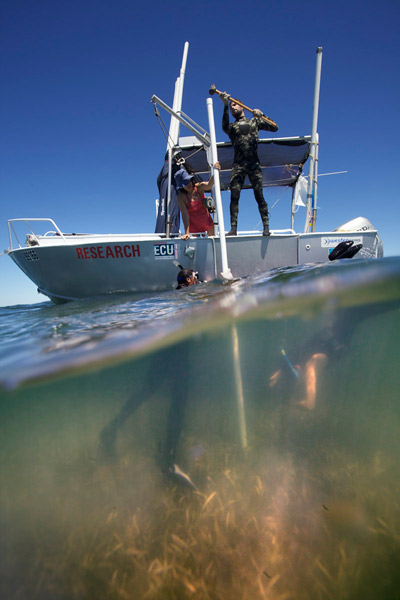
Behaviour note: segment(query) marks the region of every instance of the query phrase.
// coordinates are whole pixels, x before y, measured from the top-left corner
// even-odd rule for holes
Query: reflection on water
[[[201,328],[188,338],[143,356],[86,372],[22,387],[1,395],[1,513],[1,598],[41,599],[222,599],[397,598],[400,585],[398,566],[400,559],[400,422],[398,361],[400,332],[398,300],[361,305],[351,301],[343,310],[321,300],[307,310],[271,311],[259,306],[242,319],[211,330]],[[232,342],[234,329],[237,334],[243,405],[238,404],[238,363]],[[193,482],[191,486],[173,470],[174,465]]]

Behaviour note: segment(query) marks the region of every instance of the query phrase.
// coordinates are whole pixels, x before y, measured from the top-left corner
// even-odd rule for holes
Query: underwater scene
[[[213,282],[156,295],[121,295],[54,306],[50,303],[0,308],[0,429],[1,465],[0,508],[1,530],[0,593],[7,600],[231,600],[400,599],[400,257],[375,260],[355,259],[328,264],[278,269],[227,285]]]

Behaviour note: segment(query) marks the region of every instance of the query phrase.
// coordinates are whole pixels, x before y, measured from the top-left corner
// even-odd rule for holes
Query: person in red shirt
[[[214,179],[212,175],[208,182],[203,182],[195,183],[194,176],[189,174],[183,167],[175,175],[176,188],[178,192],[178,205],[181,211],[185,233],[180,237],[185,240],[190,238],[190,233],[200,233],[207,232],[207,235],[214,235],[214,223],[207,207],[204,192],[211,190],[214,184]],[[218,161],[213,167],[220,168]]]

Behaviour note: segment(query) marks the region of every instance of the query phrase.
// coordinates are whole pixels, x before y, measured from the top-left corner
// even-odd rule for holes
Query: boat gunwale
[[[96,245],[106,243],[120,243],[124,241],[127,243],[137,242],[168,243],[181,243],[188,244],[204,240],[217,241],[221,238],[218,236],[207,236],[203,234],[184,240],[179,236],[167,238],[164,234],[63,234],[63,239],[59,236],[37,236],[37,244],[21,246],[17,248],[9,248],[6,254],[17,253],[21,251],[60,247],[71,247],[83,245]],[[298,238],[300,241],[302,238],[333,237],[347,238],[349,236],[360,235],[376,236],[378,233],[377,229],[362,230],[334,231],[302,232],[297,232],[289,230],[271,230],[271,234],[268,239],[281,238]],[[227,243],[229,244],[239,240],[253,240],[259,238],[267,239],[263,236],[261,231],[239,231],[237,236],[227,237]]]

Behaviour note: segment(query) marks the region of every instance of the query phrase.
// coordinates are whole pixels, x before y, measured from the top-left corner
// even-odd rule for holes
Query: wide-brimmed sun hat
[[[191,175],[183,168],[182,168],[178,171],[177,171],[174,177],[177,191],[179,191],[188,185],[191,180],[193,179],[193,175]]]

